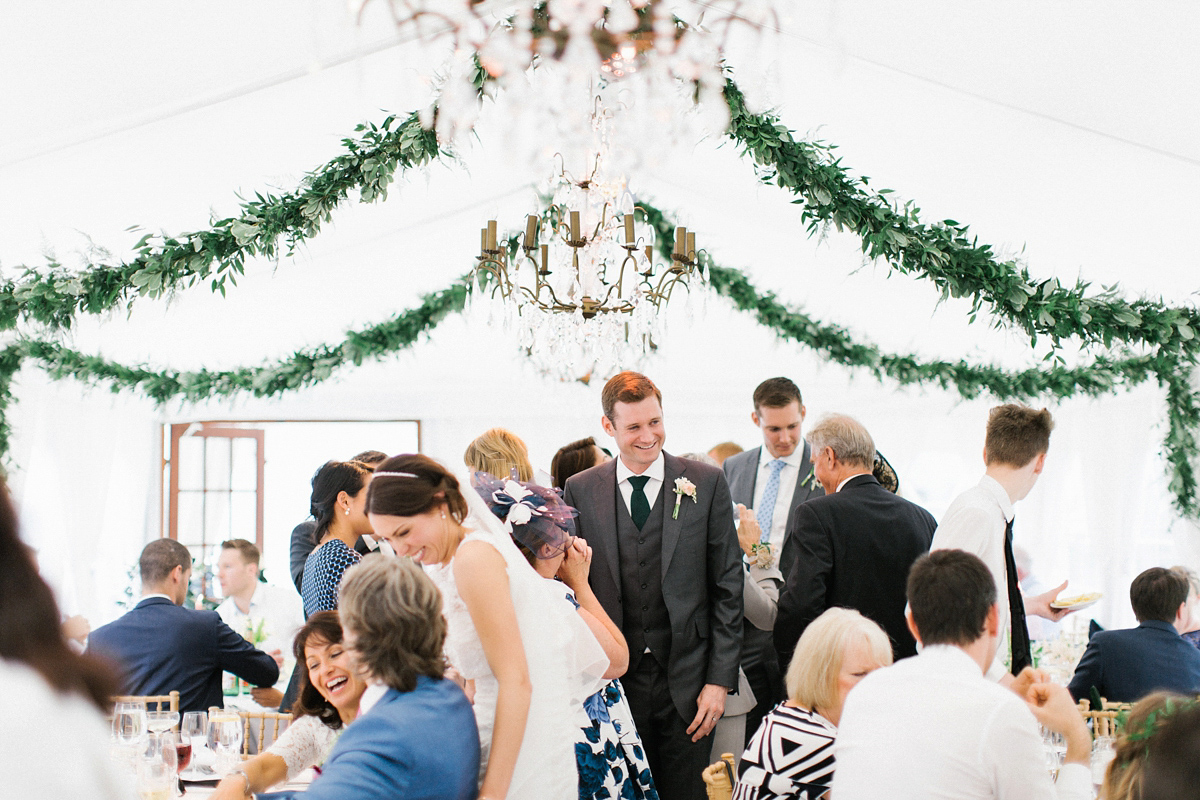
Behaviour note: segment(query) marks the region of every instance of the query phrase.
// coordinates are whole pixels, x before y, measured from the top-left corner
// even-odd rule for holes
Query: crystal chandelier
[[[703,280],[693,232],[677,227],[670,262],[656,265],[652,230],[644,225],[641,237],[635,219],[633,200],[623,178],[605,182],[591,178],[573,182],[563,173],[545,213],[527,216],[523,237],[499,238],[497,222],[491,219],[481,231],[481,245],[474,273],[475,283],[497,303],[505,320],[517,330],[520,344],[541,371],[563,380],[608,376],[623,368],[637,366],[654,346],[654,338],[662,331],[662,313],[677,289],[688,291],[694,275]]]
[[[776,0],[495,0],[374,0],[389,9],[398,30],[426,53],[417,72],[436,90],[436,104],[425,109],[422,119],[445,146],[466,148],[477,125],[490,119],[511,134],[506,145],[514,157],[535,166],[549,156],[530,143],[554,140],[553,151],[579,155],[595,145],[588,117],[598,96],[615,117],[613,151],[628,170],[643,164],[658,164],[676,145],[722,134],[730,121],[724,97],[726,48],[735,31],[745,31],[766,41],[779,22]],[[360,13],[370,0],[350,0]]]

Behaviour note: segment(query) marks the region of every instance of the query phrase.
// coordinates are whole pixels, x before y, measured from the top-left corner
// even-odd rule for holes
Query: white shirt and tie
[[[1002,661],[1010,654],[1010,630],[1011,620],[1004,548],[1008,522],[1014,518],[1014,508],[1005,489],[992,477],[984,475],[976,486],[962,493],[955,499],[942,517],[931,543],[931,551],[943,549],[959,549],[979,557],[989,569],[996,584],[1001,636],[996,656],[987,674],[992,680],[998,680],[1007,673]]]
[[[656,459],[641,475],[648,478],[643,489],[651,510],[654,507],[660,488],[664,481],[665,475],[665,460],[661,451]],[[632,508],[631,504],[633,487],[628,478],[638,476],[624,464],[623,459],[617,458],[616,480],[627,509],[632,514]]]
[[[771,544],[772,552],[777,554],[782,551],[791,501],[805,465],[803,461],[803,445],[801,441],[791,455],[781,459],[773,457],[766,446],[760,447],[760,457],[753,498],[753,507],[767,541]],[[783,465],[778,468],[778,484],[768,527],[762,524],[766,511],[763,505],[764,496],[771,481],[771,474],[776,468],[772,465],[777,461]]]

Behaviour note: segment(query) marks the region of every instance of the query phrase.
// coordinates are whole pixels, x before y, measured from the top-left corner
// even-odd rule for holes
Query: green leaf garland
[[[239,216],[214,221],[209,229],[171,236],[146,234],[135,245],[136,256],[125,264],[88,263],[82,270],[70,270],[54,259],[43,269],[24,268],[20,277],[0,283],[0,330],[14,329],[22,319],[55,328],[69,328],[78,313],[100,314],[142,296],[157,298],[168,292],[207,281],[211,290],[222,292],[243,273],[248,256],[276,257],[283,250],[290,256],[297,244],[316,235],[335,209],[355,190],[363,203],[386,199],[388,187],[397,170],[424,164],[442,155],[433,132],[423,128],[415,112],[397,124],[395,115],[387,117],[382,123],[358,125],[359,137],[343,139],[346,152],[308,175],[298,190],[277,195],[257,193],[254,200],[242,202]]]

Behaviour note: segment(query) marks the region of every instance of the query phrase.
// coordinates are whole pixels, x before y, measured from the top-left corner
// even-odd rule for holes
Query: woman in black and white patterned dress
[[[733,796],[734,800],[772,800],[779,798],[810,800],[825,797],[832,782],[834,770],[833,745],[847,693],[869,672],[892,663],[892,646],[881,627],[854,610],[832,607],[811,623],[800,638],[786,676],[788,698],[766,716],[744,752]]]

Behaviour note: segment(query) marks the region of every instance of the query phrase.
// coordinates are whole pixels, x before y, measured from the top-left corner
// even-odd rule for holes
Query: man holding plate
[[[1048,409],[1037,410],[1018,404],[1007,404],[992,408],[989,414],[983,456],[986,467],[985,474],[978,484],[957,497],[944,515],[934,535],[931,550],[959,549],[976,555],[987,565],[999,590],[997,599],[1002,630],[1009,627],[1009,633],[1001,638],[997,655],[986,673],[988,677],[1007,685],[1013,679],[1005,672],[1002,660],[1007,649],[1011,654],[1011,675],[1017,675],[1033,662],[1025,616],[1030,613],[1056,622],[1074,609],[1052,607],[1055,598],[1066,587],[1067,581],[1043,594],[1026,598],[1021,595],[1013,551],[1014,504],[1027,496],[1042,472],[1054,423]]]

